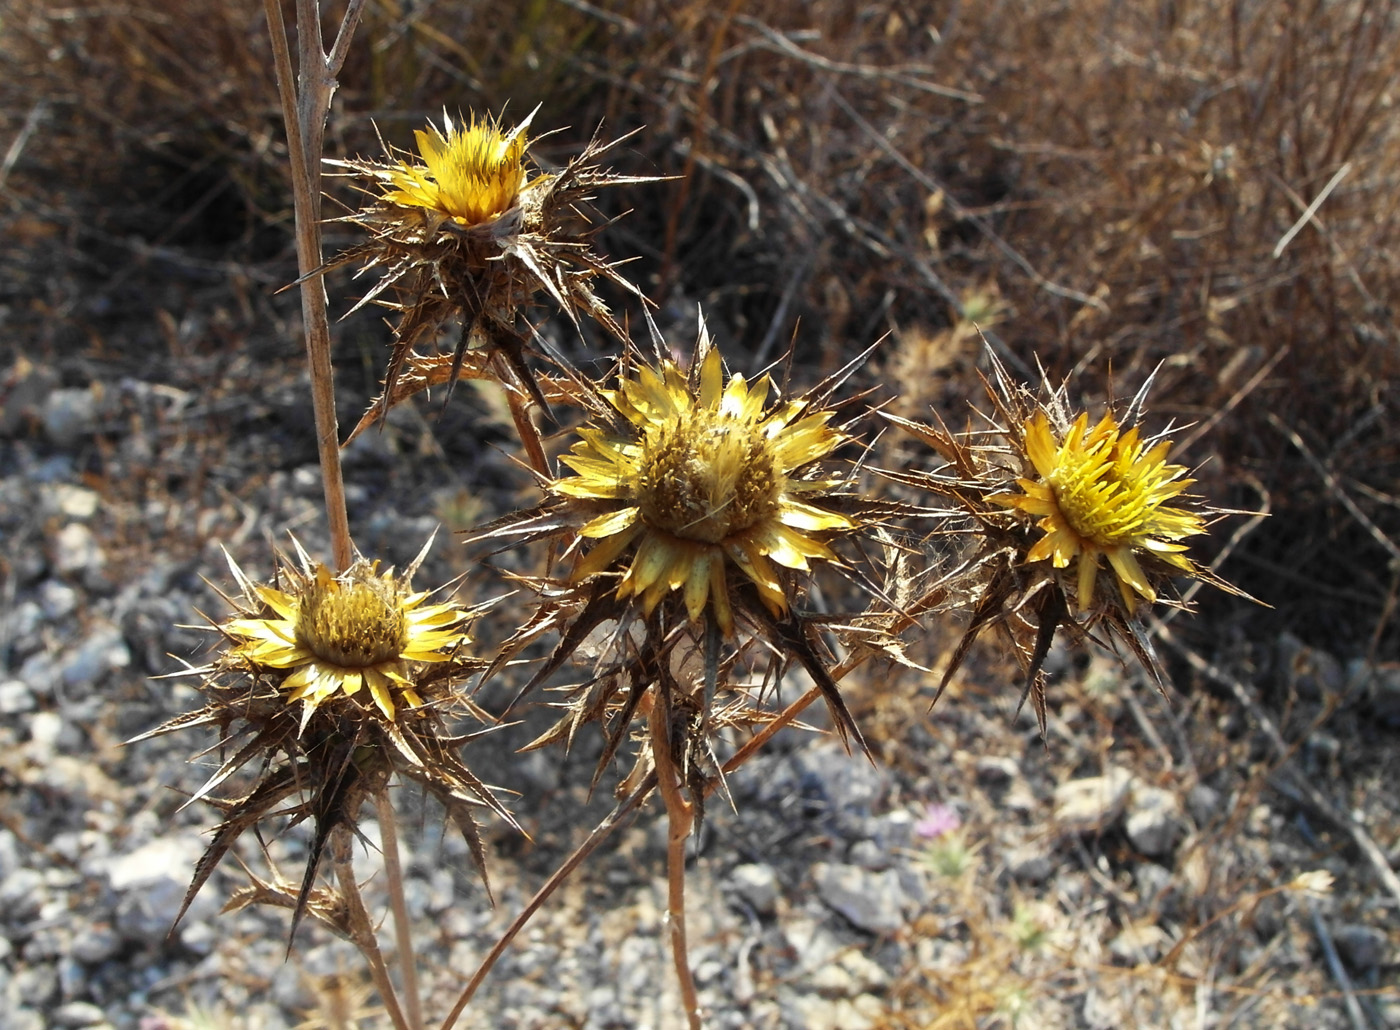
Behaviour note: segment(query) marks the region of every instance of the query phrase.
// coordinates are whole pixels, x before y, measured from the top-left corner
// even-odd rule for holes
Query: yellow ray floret
[[[860,528],[855,520],[812,503],[835,486],[835,481],[796,478],[798,470],[828,455],[848,439],[829,425],[831,411],[807,413],[804,400],[788,401],[764,410],[771,383],[766,376],[751,384],[739,374],[724,382],[719,352],[709,349],[694,380],[668,360],[658,369],[643,366],[615,390],[603,391],[605,398],[636,430],[625,438],[591,427],[580,430],[581,440],[561,460],[577,474],[554,482],[553,491],[566,497],[613,502],[617,505],[579,528],[580,536],[597,542],[574,570],[575,582],[608,569],[635,544],[635,550],[618,586],[618,597],[638,597],[647,615],[667,593],[680,590],[690,620],[699,621],[708,604],[724,634],[734,632],[726,569],[732,564],[757,586],[760,598],[773,614],[783,614],[790,604],[776,566],[807,571],[811,560],[835,560],[836,555],[818,534],[847,532]]]
[[[376,563],[360,561],[338,577],[318,563],[313,573],[290,592],[258,585],[254,592],[276,613],[274,618],[233,618],[220,627],[235,643],[226,654],[255,669],[291,670],[280,683],[289,703],[303,702],[303,728],[318,706],[338,695],[353,696],[364,686],[385,718],[392,720],[396,712],[395,694],[412,708],[423,704],[412,679],[411,662],[448,662],[454,649],[467,638],[460,628],[468,613],[451,603],[425,605],[429,592],[408,592],[392,571],[378,575]]]
[[[1171,442],[1163,439],[1150,447],[1140,439],[1137,426],[1124,433],[1109,413],[1090,430],[1087,414],[1080,414],[1059,443],[1044,412],[1037,412],[1023,427],[1024,448],[1039,478],[1017,480],[1023,493],[995,495],[989,499],[1039,518],[1038,527],[1046,533],[1027,553],[1027,561],[1050,560],[1055,568],[1065,568],[1078,557],[1077,605],[1081,610],[1091,605],[1100,556],[1107,558],[1116,576],[1125,606],[1131,613],[1139,596],[1152,603],[1157,595],[1134,552],[1147,552],[1190,574],[1196,570],[1178,540],[1204,532],[1203,517],[1165,504],[1192,485],[1183,466],[1165,464]]]
[[[474,226],[489,222],[513,208],[527,177],[522,163],[529,119],[506,134],[495,122],[472,119],[469,125],[455,125],[444,113],[444,127],[441,131],[430,124],[427,130],[414,132],[423,164],[401,161],[385,171],[390,187],[383,199],[401,207],[416,207],[445,216],[461,226]]]

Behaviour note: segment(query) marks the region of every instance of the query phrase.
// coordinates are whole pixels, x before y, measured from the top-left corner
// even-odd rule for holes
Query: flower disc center
[[[1143,530],[1144,515],[1147,509],[1141,483],[1137,477],[1120,478],[1113,467],[1106,467],[1101,457],[1092,461],[1055,470],[1046,480],[1054,492],[1057,504],[1067,523],[1082,538],[1102,549],[1108,549],[1132,542]]]
[[[325,662],[344,668],[367,668],[399,657],[408,643],[408,624],[403,608],[389,586],[374,578],[344,580],[316,580],[300,600],[295,628],[297,641]]]
[[[644,440],[637,502],[645,524],[681,538],[714,544],[749,528],[776,512],[783,485],[771,447],[761,424],[723,413],[701,410],[648,429]]]

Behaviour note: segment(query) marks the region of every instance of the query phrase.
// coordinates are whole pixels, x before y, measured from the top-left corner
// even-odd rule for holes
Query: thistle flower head
[[[346,171],[370,200],[342,219],[366,230],[366,240],[334,258],[326,268],[352,263],[379,276],[351,311],[373,302],[397,312],[383,393],[375,404],[370,421],[432,382],[453,382],[460,376],[494,379],[528,392],[540,407],[548,406],[524,355],[536,338],[528,309],[545,298],[577,326],[588,315],[618,340],[627,336],[593,288],[598,279],[640,298],[638,290],[608,261],[596,253],[592,242],[605,220],[594,216],[590,203],[597,188],[652,180],[612,174],[599,166],[608,145],[593,139],[558,171],[531,174],[525,159],[532,114],[510,130],[494,119],[471,117],[455,122],[444,113],[441,129],[431,124],[416,133],[417,155],[389,147],[383,159],[327,162]],[[441,329],[454,321],[462,327],[446,367],[430,349]]]
[[[387,720],[395,719],[396,697],[414,708],[424,703],[412,679],[412,663],[448,661],[454,648],[468,640],[461,627],[468,613],[451,602],[426,604],[427,592],[414,592],[391,570],[379,574],[378,564],[359,560],[337,577],[317,562],[303,571],[288,569],[290,585],[286,590],[254,585],[252,593],[270,609],[263,617],[238,616],[219,627],[233,642],[224,659],[255,672],[283,672],[279,687],[289,705],[301,701],[303,727],[319,707],[337,696],[353,698],[365,687],[379,713]]]
[[[550,498],[538,507],[503,517],[477,531],[475,540],[505,546],[545,539],[561,544],[572,564],[565,578],[534,581],[542,599],[538,610],[503,646],[486,677],[547,633],[559,640],[520,694],[539,686],[589,641],[596,668],[592,680],[570,688],[569,714],[540,741],[570,740],[581,723],[599,721],[610,727],[600,770],[626,738],[628,724],[655,689],[670,697],[684,688],[667,686],[668,669],[695,656],[700,664],[699,725],[713,729],[714,701],[738,659],[753,649],[782,665],[796,661],[822,691],[842,738],[864,744],[830,672],[832,660],[823,638],[829,631],[883,640],[881,627],[858,616],[812,616],[799,605],[813,573],[823,564],[839,568],[875,593],[871,577],[837,555],[840,539],[876,535],[889,507],[859,496],[852,471],[825,461],[852,438],[832,424],[837,412],[826,402],[868,353],[798,397],[780,398],[770,377],[728,376],[703,324],[688,367],[672,360],[658,338],[656,362],[625,369],[611,390],[576,381],[575,400],[592,414],[570,452],[559,458],[572,474],[539,477]]]
[[[860,529],[857,519],[821,506],[821,499],[840,482],[803,472],[849,439],[830,425],[832,411],[811,411],[805,399],[766,404],[772,384],[766,376],[753,383],[736,374],[725,385],[719,351],[701,346],[698,366],[688,374],[667,359],[658,368],[644,367],[603,395],[620,419],[621,432],[586,427],[572,451],[560,459],[577,474],[554,481],[550,490],[564,497],[602,502],[607,509],[578,528],[578,536],[596,542],[572,574],[576,583],[609,568],[635,544],[617,589],[618,598],[637,597],[647,615],[672,591],[681,592],[689,620],[699,622],[708,606],[726,636],[734,632],[729,576],[731,567],[754,585],[763,604],[776,617],[788,612],[791,597],[778,568],[807,571],[813,560],[832,561],[837,558],[824,538]]]
[[[312,896],[323,853],[333,834],[354,828],[362,802],[385,791],[394,773],[416,781],[441,802],[466,839],[485,879],[485,853],[472,810],[485,807],[515,825],[493,790],[472,774],[457,752],[470,737],[447,732],[446,716],[463,710],[481,715],[452,683],[465,671],[482,665],[466,652],[468,623],[483,609],[465,609],[448,600],[429,603],[432,592],[413,591],[409,583],[427,553],[428,545],[401,575],[360,558],[338,576],[297,548],[297,562],[280,555],[276,586],[253,582],[230,556],[228,564],[242,596],[228,598],[237,613],[214,626],[226,644],[207,665],[191,670],[206,701],[201,709],[172,719],[135,740],[204,725],[219,727],[221,763],[189,800],[210,798],[224,813],[186,895],[181,914],[243,831],[274,814],[312,822],[313,834],[300,889],[288,892],[276,882],[259,889],[293,908],[293,930],[305,911],[327,912]],[[213,800],[210,795],[249,765],[259,768],[256,783],[242,796]]]
[[[1213,509],[1179,507],[1192,483],[1184,466],[1169,464],[1170,440],[1143,438],[1139,421],[1151,378],[1129,404],[1125,418],[1110,412],[1091,425],[1087,412],[1072,413],[1065,386],[1040,397],[1014,381],[990,352],[991,377],[985,381],[993,412],[984,416],[991,429],[958,433],[891,415],[886,417],[937,452],[945,464],[932,472],[892,471],[883,474],[910,487],[940,494],[953,504],[942,518],[945,531],[964,533],[969,550],[946,582],[951,592],[972,593],[973,614],[943,673],[939,695],[983,629],[1004,625],[1027,674],[1022,701],[1031,696],[1043,731],[1047,722],[1042,665],[1061,626],[1077,636],[1100,626],[1128,647],[1161,687],[1164,680],[1152,644],[1137,616],[1141,603],[1159,601],[1162,586],[1174,571],[1235,593],[1235,589],[1186,557],[1183,539],[1203,533]],[[1116,593],[1095,589],[1104,558],[1119,585]]]
[[[1040,519],[1036,526],[1045,532],[1025,556],[1029,562],[1048,560],[1059,570],[1078,560],[1076,605],[1083,610],[1091,607],[1100,557],[1106,557],[1116,577],[1126,611],[1134,612],[1138,597],[1154,603],[1158,596],[1136,555],[1140,553],[1154,556],[1187,573],[1196,571],[1178,540],[1204,532],[1204,517],[1166,504],[1192,485],[1183,466],[1166,464],[1171,441],[1144,442],[1136,425],[1125,432],[1109,412],[1090,430],[1087,413],[1081,413],[1059,440],[1043,410],[1039,410],[1022,426],[1022,446],[1038,477],[1017,479],[1022,493],[997,493],[988,499]]]
[[[496,219],[514,207],[526,180],[523,158],[527,143],[526,132],[530,119],[506,133],[493,119],[478,120],[474,114],[468,123],[455,125],[444,111],[442,130],[430,124],[427,129],[414,131],[422,164],[404,158],[385,170],[383,201],[400,207],[419,208],[446,217],[458,226],[471,227]]]

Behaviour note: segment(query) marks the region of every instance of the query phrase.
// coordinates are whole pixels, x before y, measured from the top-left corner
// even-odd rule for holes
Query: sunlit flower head
[[[551,489],[567,497],[610,502],[610,509],[578,528],[579,536],[595,542],[574,571],[575,582],[604,571],[635,545],[616,592],[620,598],[637,597],[648,615],[669,592],[681,591],[689,619],[699,622],[708,604],[721,631],[731,635],[734,625],[727,573],[731,565],[756,586],[763,604],[776,616],[787,612],[790,601],[777,567],[808,571],[812,560],[836,560],[824,536],[859,529],[856,520],[816,504],[838,481],[803,475],[802,470],[833,452],[848,438],[829,425],[832,411],[809,412],[806,399],[789,400],[766,406],[772,383],[766,376],[753,383],[736,374],[725,384],[719,351],[700,347],[698,376],[664,360],[659,369],[643,366],[604,397],[633,430],[625,435],[589,426],[580,431],[581,441],[561,460],[578,474],[555,481]]]
[[[1157,595],[1137,556],[1147,554],[1190,574],[1196,571],[1178,540],[1205,532],[1202,516],[1166,504],[1192,485],[1183,466],[1166,464],[1171,441],[1143,442],[1136,426],[1123,433],[1112,415],[1107,413],[1091,430],[1087,414],[1080,414],[1059,441],[1043,411],[1037,411],[1023,426],[1024,450],[1039,477],[1017,479],[1023,493],[993,495],[989,500],[1039,518],[1037,525],[1044,533],[1026,555],[1028,562],[1050,560],[1054,568],[1064,568],[1078,558],[1077,605],[1081,611],[1091,606],[1101,557],[1106,557],[1115,574],[1126,610],[1133,612],[1138,596],[1152,603]]]
[[[400,160],[385,170],[384,200],[397,206],[421,208],[445,216],[460,226],[471,227],[496,219],[515,205],[527,178],[522,162],[527,143],[526,132],[530,119],[506,133],[495,121],[472,118],[469,124],[455,124],[444,111],[443,130],[431,125],[414,133],[423,164]]]
[[[468,612],[449,602],[426,605],[430,592],[410,592],[405,578],[397,579],[392,571],[378,573],[378,563],[361,559],[337,577],[317,562],[303,575],[292,572],[293,584],[288,591],[258,584],[253,593],[272,610],[271,618],[233,617],[219,628],[236,643],[226,651],[228,660],[255,668],[288,671],[280,686],[288,703],[303,702],[302,725],[306,725],[317,707],[340,695],[353,698],[363,687],[385,718],[393,721],[398,701],[415,708],[424,702],[414,685],[413,664],[451,661],[454,649],[468,638],[462,628]]]

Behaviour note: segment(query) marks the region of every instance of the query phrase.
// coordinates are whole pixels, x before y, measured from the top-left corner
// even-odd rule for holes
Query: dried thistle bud
[[[1138,423],[1150,379],[1120,418],[1110,411],[1091,427],[1087,412],[1072,413],[1063,387],[1039,398],[1012,381],[993,355],[992,376],[987,385],[990,429],[954,434],[942,426],[924,425],[894,416],[886,417],[938,452],[944,467],[928,472],[886,471],[888,478],[951,500],[953,509],[941,517],[947,529],[960,522],[970,548],[955,576],[971,596],[972,617],[950,659],[939,687],[940,694],[979,634],[991,625],[1006,625],[1027,673],[1024,698],[1031,695],[1043,730],[1046,714],[1041,667],[1060,626],[1080,635],[1101,625],[1128,646],[1161,686],[1163,678],[1152,645],[1137,617],[1143,602],[1159,602],[1171,574],[1184,574],[1227,590],[1234,589],[1188,559],[1183,539],[1203,533],[1213,509],[1180,507],[1192,482],[1183,466],[1167,463],[1171,442],[1164,438],[1144,440]],[[1119,590],[1097,590],[1098,571],[1106,558]]]

